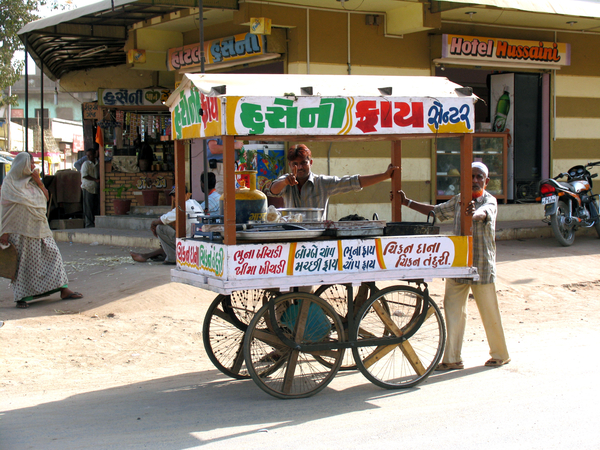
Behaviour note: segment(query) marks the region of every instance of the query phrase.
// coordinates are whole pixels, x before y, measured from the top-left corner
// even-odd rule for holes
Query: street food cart
[[[206,314],[202,335],[208,355],[217,368],[233,378],[252,378],[262,390],[278,398],[304,398],[325,388],[339,369],[358,368],[370,381],[385,388],[406,388],[420,383],[434,370],[444,351],[445,325],[439,309],[429,296],[426,281],[436,278],[477,278],[477,270],[472,265],[471,218],[462,211],[461,235],[393,235],[384,224],[379,232],[365,232],[364,222],[354,233],[343,233],[349,226],[336,222],[298,224],[303,227],[269,228],[271,224],[236,225],[234,140],[283,141],[287,137],[297,141],[391,141],[391,162],[401,167],[401,141],[405,139],[461,136],[461,174],[471,174],[475,97],[470,90],[438,77],[415,77],[188,74],[166,103],[171,109],[175,150],[177,221],[177,267],[171,271],[172,280],[218,293]],[[183,140],[220,136],[224,144],[224,199],[221,239],[185,238]],[[393,222],[401,221],[401,200],[395,195],[391,202]],[[471,198],[471,178],[462,176],[461,193]],[[401,187],[401,171],[395,171],[391,182],[394,192]],[[382,288],[382,282],[393,280],[406,283]]]

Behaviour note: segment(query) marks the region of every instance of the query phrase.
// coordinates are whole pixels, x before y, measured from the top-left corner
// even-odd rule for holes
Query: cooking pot
[[[426,222],[388,222],[384,230],[384,235],[388,236],[411,235],[439,235],[440,227],[435,225],[436,219],[435,214],[432,210],[428,215]],[[430,218],[432,219],[430,224]]]

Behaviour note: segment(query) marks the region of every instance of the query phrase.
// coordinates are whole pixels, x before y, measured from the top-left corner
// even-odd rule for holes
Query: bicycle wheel
[[[230,296],[218,295],[211,304],[206,313],[202,331],[204,347],[209,358],[216,368],[226,375],[233,378],[242,379],[250,377],[244,363],[242,346],[244,337],[248,324],[258,309],[275,296],[275,292],[263,290],[234,291]]]
[[[337,313],[341,317],[344,328],[344,336],[346,341],[348,338],[348,285],[343,285],[338,284],[334,285],[324,285],[319,287],[315,293],[319,297],[325,300]],[[377,289],[374,283],[363,283],[358,289],[354,289],[354,308],[355,316],[357,311]],[[355,370],[357,367],[351,351],[346,351],[344,356],[340,370]],[[325,364],[331,364],[328,358],[323,357],[321,361]]]
[[[277,398],[304,398],[315,394],[325,388],[333,378],[341,365],[345,349],[330,348],[343,339],[341,320],[333,308],[320,298],[309,293],[293,292],[277,297],[261,308],[256,314],[248,326],[244,343],[244,358],[250,375],[254,381],[263,391]],[[306,351],[302,351],[286,345],[285,340],[292,345],[326,344],[323,349]],[[327,358],[327,364],[323,363],[323,358]]]
[[[356,340],[358,344],[353,350],[353,355],[359,369],[367,379],[377,385],[388,389],[413,387],[425,379],[435,369],[443,354],[445,343],[445,326],[440,310],[426,293],[418,289],[407,286],[393,286],[380,291],[365,304],[358,314],[359,320],[358,327],[351,337],[351,341]],[[406,338],[403,342],[388,345],[380,344],[367,345],[369,339],[386,337],[393,338],[402,336]]]

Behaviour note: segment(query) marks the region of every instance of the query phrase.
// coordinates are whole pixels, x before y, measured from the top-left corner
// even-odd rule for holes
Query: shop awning
[[[29,53],[39,67],[43,61],[45,74],[52,80],[60,79],[67,72],[126,64],[126,55],[123,50],[128,36],[128,30],[135,24],[171,14],[178,14],[198,6],[198,0],[174,0],[166,2],[157,2],[153,0],[103,0],[96,3],[32,22],[23,27],[19,32],[20,39],[27,44]],[[217,6],[230,9],[237,4],[236,0],[204,0],[205,8]]]
[[[174,139],[186,139],[225,135],[245,136],[276,135],[289,136],[324,135],[378,135],[401,134],[466,133],[474,131],[474,103],[477,99],[470,90],[441,77],[298,75],[280,75],[186,74],[181,84],[166,102],[171,112]]]
[[[450,3],[457,3],[469,5],[480,5],[519,10],[523,11],[543,13],[596,18],[600,18],[600,3],[595,1],[585,0],[484,0],[446,0]]]

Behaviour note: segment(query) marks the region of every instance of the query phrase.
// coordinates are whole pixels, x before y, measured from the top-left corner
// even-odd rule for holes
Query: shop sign
[[[221,119],[221,98],[215,97],[207,96],[200,92],[196,86],[181,91],[179,99],[175,105],[171,107],[172,121],[172,134],[177,139],[187,139],[211,136],[219,136],[222,134]],[[199,115],[202,110],[202,116]]]
[[[396,97],[287,97],[283,98],[269,97],[227,97],[227,134],[232,135],[356,135],[381,134],[465,133],[473,132],[474,122],[473,98],[449,98],[443,99]]]
[[[80,134],[73,134],[73,152],[76,153],[84,150],[84,143],[83,136]]]
[[[101,106],[111,106],[115,107],[124,106],[156,106],[161,105],[170,95],[171,91],[167,89],[98,89],[98,104]]]
[[[102,111],[98,103],[99,102],[84,102],[83,105],[83,119],[92,120],[102,120],[103,116]]]
[[[510,62],[525,65],[535,65],[566,66],[570,65],[570,44],[564,43],[481,37],[443,34],[442,58],[447,59],[453,59],[468,60],[474,63],[485,61],[487,66],[491,62],[505,63]]]
[[[263,54],[265,53],[265,37],[249,33],[245,33],[205,42],[204,46],[205,64],[214,64],[239,60]],[[196,67],[201,65],[201,48],[199,43],[175,48],[169,49],[167,55],[167,66],[169,71],[178,70],[184,68]]]
[[[177,240],[177,262],[181,269],[207,275],[211,274],[231,280],[317,275],[382,271],[427,269],[438,269],[468,266],[468,237],[463,236],[431,237],[391,237],[368,239],[356,239],[309,242],[290,242],[266,244],[251,244],[231,246],[188,240]]]
[[[460,133],[474,132],[474,116],[473,99],[467,98],[434,99],[430,98],[330,97],[315,98],[311,97],[290,98],[268,97],[226,97],[226,107],[227,129],[225,134],[222,130],[221,98],[205,96],[195,87],[181,91],[179,101],[171,108],[173,132],[177,139],[188,139],[222,135],[287,135],[292,134],[333,135]],[[201,108],[203,115],[198,115]]]

